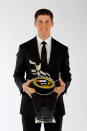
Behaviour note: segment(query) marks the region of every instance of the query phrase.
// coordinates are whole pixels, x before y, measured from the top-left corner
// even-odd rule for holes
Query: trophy
[[[35,111],[36,112],[35,123],[56,123],[56,121],[53,115],[55,108],[57,97],[58,94],[53,91],[56,85],[55,85],[57,81],[58,84],[58,80],[55,82],[52,80],[49,74],[44,72],[40,70],[40,65],[35,66],[37,67],[36,70],[36,75],[37,73],[36,77],[35,77],[30,85],[30,87],[35,89],[36,92],[32,94],[32,100]],[[35,73],[34,69],[33,72]]]

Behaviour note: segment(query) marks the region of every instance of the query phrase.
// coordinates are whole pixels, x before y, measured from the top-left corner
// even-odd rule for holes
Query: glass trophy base
[[[53,113],[54,115],[55,104],[56,106],[56,101],[57,99],[56,98],[57,94],[53,93],[52,93],[48,95],[42,95],[35,93],[33,94],[32,95],[32,100],[35,111],[36,112],[35,123],[56,123],[55,119]]]
[[[56,123],[56,121],[54,117],[50,118],[46,117],[43,118],[43,116],[39,117],[35,117],[35,123]]]

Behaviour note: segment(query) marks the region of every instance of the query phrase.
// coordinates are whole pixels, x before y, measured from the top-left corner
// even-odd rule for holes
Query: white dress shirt
[[[42,41],[44,41],[48,44],[44,45],[46,46],[47,56],[47,63],[49,64],[50,57],[51,51],[51,36],[45,40],[43,40],[37,35],[37,38],[38,48],[40,59],[41,57],[41,50],[43,45],[42,44],[41,45]]]

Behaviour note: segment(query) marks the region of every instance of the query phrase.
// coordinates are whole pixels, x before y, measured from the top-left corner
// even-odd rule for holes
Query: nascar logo
[[[46,82],[46,80],[37,80],[37,82]]]

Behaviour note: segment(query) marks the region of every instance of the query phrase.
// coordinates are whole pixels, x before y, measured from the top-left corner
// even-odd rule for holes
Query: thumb
[[[30,83],[34,80],[32,79],[27,81],[27,84],[29,87]]]
[[[62,83],[63,82],[61,78],[59,78],[59,82]]]

